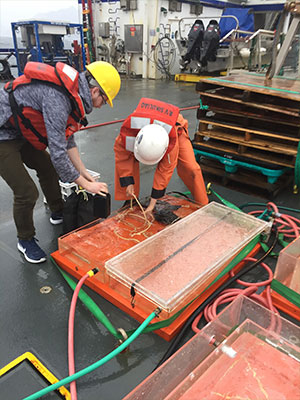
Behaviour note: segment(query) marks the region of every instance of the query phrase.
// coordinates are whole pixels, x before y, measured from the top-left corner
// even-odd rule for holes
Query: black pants
[[[19,239],[28,240],[35,236],[35,229],[33,221],[33,210],[39,195],[38,189],[29,174],[25,166],[36,171],[39,182],[48,204],[52,212],[60,211],[63,207],[63,202],[60,189],[58,176],[53,166],[48,152],[35,149],[30,143],[23,140],[11,140],[0,142],[0,174],[12,190],[14,195],[13,212],[14,219],[17,230],[17,235]]]

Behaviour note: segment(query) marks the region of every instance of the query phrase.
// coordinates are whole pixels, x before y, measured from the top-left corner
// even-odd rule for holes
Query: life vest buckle
[[[10,94],[11,93],[13,92],[13,82],[9,82],[7,86],[4,87],[5,91]]]

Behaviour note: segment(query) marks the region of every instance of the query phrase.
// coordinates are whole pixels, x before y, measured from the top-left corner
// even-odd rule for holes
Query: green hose
[[[23,399],[24,400],[34,400],[39,398],[59,388],[60,387],[70,383],[87,374],[93,371],[107,362],[120,353],[132,342],[139,336],[146,327],[158,314],[160,310],[156,310],[150,314],[147,318],[135,331],[132,335],[117,348],[110,353],[108,355],[87,367],[79,371],[72,375],[65,378],[60,381],[45,388]]]
[[[242,209],[249,206],[261,206],[265,207],[266,205],[266,203],[260,203],[251,202],[240,205],[240,209]],[[278,206],[279,211],[280,210],[284,210],[293,212],[300,213],[300,209],[296,209],[283,206]]]
[[[110,333],[118,339],[122,339],[122,337],[120,333],[118,333],[114,326],[111,323],[106,316],[97,305],[89,296],[88,294],[83,291],[83,289],[81,289],[78,296],[79,298],[96,318],[105,326]],[[52,257],[50,255],[50,259],[52,262],[58,269],[64,278],[72,289],[74,291],[76,287],[76,283],[63,271],[59,267]]]

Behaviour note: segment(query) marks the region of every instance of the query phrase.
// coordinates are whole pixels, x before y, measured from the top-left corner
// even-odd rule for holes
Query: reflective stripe
[[[147,125],[151,123],[151,119],[150,118],[132,117],[131,116],[130,125],[131,129],[140,129]],[[163,122],[159,120],[154,120],[153,123],[162,126],[166,129],[167,133],[169,134],[172,129],[172,126]]]
[[[163,122],[158,120],[154,120],[153,123],[159,125],[160,125],[166,130],[169,135],[172,128],[172,126]]]
[[[140,129],[144,127],[146,125],[150,124],[151,122],[150,118],[132,117],[131,120],[131,126],[130,124],[131,129]]]
[[[73,68],[66,64],[63,67],[63,72],[74,82],[77,76],[78,72]]]
[[[135,137],[127,136],[126,135],[126,139],[125,146],[126,150],[133,152],[134,150]]]

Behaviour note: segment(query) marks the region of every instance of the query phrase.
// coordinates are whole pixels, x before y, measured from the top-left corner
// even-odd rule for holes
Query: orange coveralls
[[[157,166],[155,171],[151,197],[155,199],[159,199],[164,195],[169,182],[176,167],[179,176],[190,191],[195,201],[202,205],[208,204],[208,199],[201,169],[195,158],[194,153],[188,132],[188,121],[179,113],[175,128],[177,135],[175,144],[172,150],[166,153]],[[121,134],[115,140],[114,148],[115,156],[115,200],[128,200],[126,193],[126,187],[132,183],[134,186],[134,191],[137,197],[139,195],[140,187],[139,161],[135,159],[133,151],[126,150]]]

